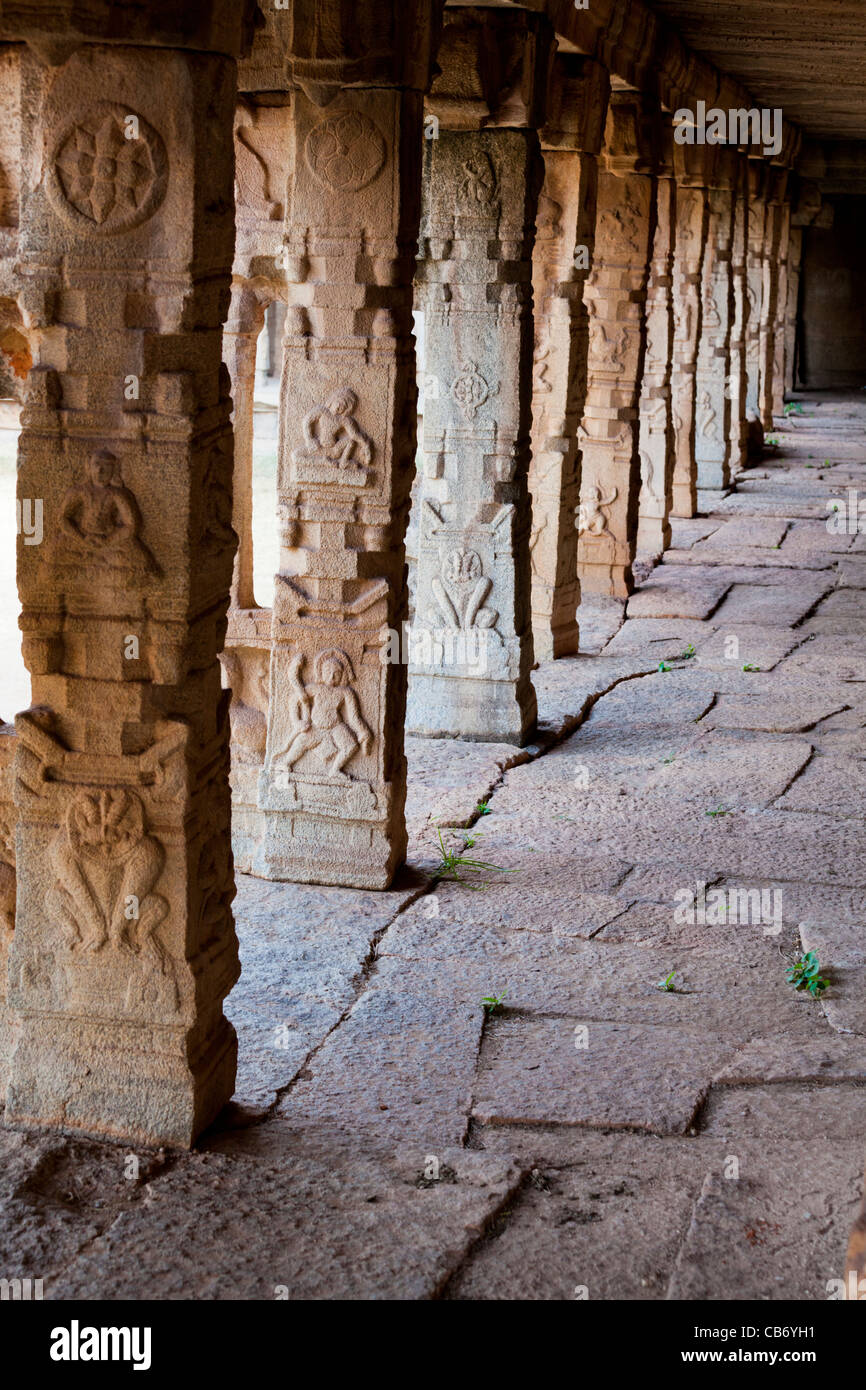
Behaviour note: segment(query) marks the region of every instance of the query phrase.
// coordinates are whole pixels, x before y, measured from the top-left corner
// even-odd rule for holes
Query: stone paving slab
[[[828,1298],[828,1282],[844,1273],[844,1246],[855,1215],[858,1185],[856,1176],[857,1140],[826,1146],[773,1145],[755,1155],[754,1165],[745,1165],[749,1174],[736,1181],[723,1178],[723,1161],[707,1175],[676,1264],[668,1295],[669,1299],[711,1300],[721,1297],[720,1289],[735,1291],[738,1300],[788,1300],[794,1287],[804,1299],[821,1300]]]
[[[476,1084],[474,1116],[482,1125],[549,1123],[646,1130],[658,1134],[686,1134],[709,1088],[711,1076],[728,1051],[724,1042],[703,1032],[689,1034],[687,1047],[682,1029],[601,1022],[587,1023],[578,1016],[565,1018],[507,1017],[492,1024]],[[588,1027],[589,1045],[584,1049],[575,1046],[575,1028]]]
[[[281,1285],[289,1299],[428,1299],[434,1297],[518,1186],[522,1174],[516,1164],[500,1157],[444,1147],[436,1155],[449,1180],[423,1185],[424,1155],[398,1156],[389,1162],[367,1160],[360,1150],[345,1164],[286,1155],[279,1165],[238,1160],[215,1154],[193,1155],[149,1188],[145,1200],[125,1212],[46,1288],[46,1296],[61,1299],[274,1299]]]

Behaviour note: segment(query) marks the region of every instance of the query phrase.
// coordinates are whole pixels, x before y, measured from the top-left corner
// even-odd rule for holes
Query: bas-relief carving
[[[69,489],[62,502],[58,534],[54,546],[54,558],[60,564],[112,572],[132,583],[160,572],[150,550],[140,538],[142,518],[135,496],[123,483],[116,456],[108,450],[100,449],[93,453],[88,463],[86,481]]]
[[[95,1002],[116,997],[118,984],[126,980],[126,1004],[170,1002],[176,1009],[179,1003],[172,961],[156,932],[170,911],[168,901],[154,890],[164,868],[165,850],[147,830],[141,799],[129,788],[82,788],[71,797],[65,820],[48,851],[55,882],[46,895],[46,910],[59,928],[68,956],[63,963],[71,1002]],[[97,956],[101,959],[93,966],[88,958]]]
[[[590,370],[600,368],[619,372],[623,370],[623,356],[628,340],[628,330],[624,327],[619,328],[609,336],[607,329],[596,317],[590,319]]]
[[[346,111],[328,117],[310,130],[305,143],[305,159],[313,176],[319,184],[332,193],[357,192],[369,185],[381,172],[387,156],[387,144],[381,131],[367,115],[353,111]]]
[[[461,365],[458,373],[451,385],[451,394],[466,418],[473,422],[479,411],[491,397],[497,395],[500,389],[498,383],[490,384],[478,369],[474,360],[470,360]]]
[[[313,680],[305,683],[299,674],[306,659],[303,653],[296,654],[289,664],[288,677],[292,698],[292,728],[287,746],[274,757],[275,766],[291,769],[307,754],[313,754],[313,765],[329,776],[347,778],[344,767],[359,752],[371,754],[375,740],[361,713],[359,698],[353,686],[354,674],[350,658],[344,651],[333,648],[318,653],[313,662]]]
[[[717,437],[717,428],[716,423],[717,413],[713,406],[712,398],[709,391],[705,390],[701,394],[698,403],[698,426],[701,436],[714,441]]]
[[[305,445],[292,451],[297,481],[332,483],[336,481],[352,486],[365,486],[373,456],[373,443],[353,417],[359,401],[350,388],[340,388],[331,395],[323,405],[308,413],[303,422]]]
[[[495,214],[498,209],[498,181],[496,171],[489,155],[483,151],[464,160],[461,167],[461,176],[457,184],[456,195],[456,209],[458,213],[466,215],[481,215],[489,217]]]
[[[232,523],[232,497],[230,489],[225,486],[222,479],[228,475],[225,460],[225,444],[217,444],[211,450],[203,481],[203,502],[200,526],[200,541],[203,547],[213,552],[236,549],[238,538]]]
[[[447,627],[466,631],[472,627],[494,629],[499,615],[497,611],[486,606],[485,601],[492,590],[492,580],[483,574],[483,564],[477,552],[467,548],[453,548],[442,557],[439,577],[432,579],[431,588],[438,606],[438,612],[432,611],[426,615],[431,626],[444,623]]]
[[[592,485],[587,487],[578,507],[575,523],[579,535],[583,540],[596,539],[606,536],[614,538],[608,527],[608,519],[607,510],[618,496],[618,490],[615,486],[608,496],[603,496],[599,486]]]
[[[78,230],[100,235],[111,235],[131,230],[152,216],[164,199],[168,180],[168,160],[162,137],[144,118],[118,103],[103,101],[94,104],[62,132],[49,159],[47,187],[53,207]]]
[[[271,171],[266,158],[256,147],[256,130],[254,124],[239,124],[236,131],[235,158],[235,185],[238,204],[267,221],[280,221],[283,216],[283,202],[273,196]]]

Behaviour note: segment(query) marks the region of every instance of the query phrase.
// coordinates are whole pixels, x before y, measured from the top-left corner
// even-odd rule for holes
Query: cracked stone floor
[[[866,861],[862,814],[866,769],[866,536],[827,532],[828,500],[866,486],[866,397],[810,395],[778,428],[779,450],[741,476],[733,493],[701,495],[702,516],[675,524],[674,545],[627,604],[583,606],[584,655],[536,671],[542,722],[533,748],[409,739],[411,864],[385,895],[239,879],[236,907],[244,976],[226,1006],[241,1038],[237,1099],[193,1154],[140,1153],[136,1180],[122,1148],[56,1135],[1,1131],[0,1274],[44,1278],[46,1298],[272,1298],[282,1286],[291,1298],[427,1299],[634,1299],[823,1299],[839,1274],[859,1199],[866,1141]],[[482,892],[432,876],[438,857],[435,825],[452,829],[447,842],[494,864]],[[701,883],[717,890],[766,890],[758,920],[750,920],[739,897],[725,896],[734,909],[710,925],[685,909]],[[832,984],[819,1001],[786,984],[786,962],[802,950],[816,950]],[[479,1000],[505,993],[502,1011],[486,1018]]]

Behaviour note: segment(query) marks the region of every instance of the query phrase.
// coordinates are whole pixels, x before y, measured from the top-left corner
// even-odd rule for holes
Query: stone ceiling
[[[799,125],[808,138],[866,140],[866,0],[647,0],[648,7],[673,24],[686,44],[725,73],[744,83],[761,103],[783,109],[785,118]]]

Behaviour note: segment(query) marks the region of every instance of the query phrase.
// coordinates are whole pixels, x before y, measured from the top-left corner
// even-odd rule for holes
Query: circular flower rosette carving
[[[105,101],[95,103],[63,130],[49,161],[47,187],[53,207],[68,223],[91,235],[112,235],[130,230],[149,219],[164,200],[168,177],[168,158],[161,135],[143,118],[120,104]]]
[[[354,112],[346,112],[325,119],[312,129],[307,138],[305,148],[306,160],[313,175],[320,184],[332,192],[356,192],[371,183],[382,170],[387,152],[385,140],[378,128],[366,115]]]

